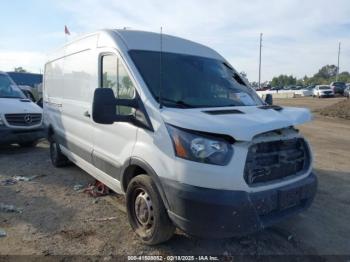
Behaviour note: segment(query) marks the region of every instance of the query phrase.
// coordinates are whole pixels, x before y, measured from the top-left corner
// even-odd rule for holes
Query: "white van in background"
[[[7,74],[3,72],[0,72],[0,145],[18,143],[20,146],[27,147],[35,146],[40,138],[44,138],[45,134],[42,122],[42,109],[26,97],[24,94]]]
[[[224,58],[208,47],[177,37],[147,32],[126,30],[104,30],[83,37],[67,45],[52,55],[45,67],[44,82],[44,117],[50,143],[50,152],[52,163],[59,168],[71,161],[118,193],[125,194],[129,222],[137,235],[145,244],[157,244],[169,239],[177,227],[192,235],[206,237],[228,237],[253,233],[309,208],[316,192],[317,180],[312,171],[312,154],[308,143],[294,126],[311,120],[311,114],[307,109],[303,109],[274,106],[261,100],[250,86]]]

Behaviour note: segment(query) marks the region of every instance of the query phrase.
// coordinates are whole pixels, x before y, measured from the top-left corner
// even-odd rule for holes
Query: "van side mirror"
[[[117,121],[124,122],[135,122],[135,116],[131,115],[117,115],[116,110],[116,106],[124,106],[131,107],[137,109],[139,108],[139,104],[137,98],[131,99],[116,99],[112,89],[110,88],[97,88],[94,93],[92,109],[92,118],[94,122],[101,124],[112,124]]]
[[[92,118],[96,123],[105,124],[111,124],[115,122],[116,114],[116,100],[112,89],[108,88],[96,88],[94,94],[92,108]]]
[[[272,94],[266,94],[265,99],[265,103],[269,105],[273,105],[273,98]]]

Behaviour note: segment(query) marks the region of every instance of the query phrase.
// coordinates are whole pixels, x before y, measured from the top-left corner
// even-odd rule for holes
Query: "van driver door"
[[[121,169],[124,163],[130,156],[136,140],[137,131],[137,127],[131,123],[123,122],[116,122],[110,125],[94,123],[94,129],[93,162],[96,167],[105,173],[120,181],[120,175]],[[99,66],[100,64],[99,76],[100,80],[99,87],[112,89],[116,98],[131,99],[135,98],[136,90],[133,81],[123,60],[116,52],[108,52],[108,51],[99,55]],[[123,115],[135,114],[134,109],[130,107],[120,106],[116,106],[116,114]]]

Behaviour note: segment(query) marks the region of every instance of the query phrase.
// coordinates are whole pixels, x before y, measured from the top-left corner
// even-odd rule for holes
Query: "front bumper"
[[[0,145],[16,143],[18,143],[33,142],[45,137],[45,132],[43,127],[41,127],[33,129],[21,129],[4,127],[0,127]]]
[[[334,94],[332,93],[330,94],[320,94],[320,97],[334,97]]]
[[[169,216],[175,225],[191,235],[202,237],[220,238],[247,235],[256,232],[272,225],[292,215],[294,215],[304,210],[310,206],[316,193],[317,185],[317,178],[312,172],[308,177],[286,186],[256,193],[249,193],[242,191],[218,190],[191,186],[168,180],[162,180],[163,187],[170,207]]]

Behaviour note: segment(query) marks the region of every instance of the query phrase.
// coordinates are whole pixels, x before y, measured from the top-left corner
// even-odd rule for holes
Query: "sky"
[[[179,36],[212,47],[227,59],[239,72],[244,71],[250,81],[258,81],[259,35],[263,32],[262,61],[262,81],[270,80],[274,76],[282,74],[291,74],[299,78],[314,75],[324,64],[337,64],[338,45],[341,41],[340,71],[350,71],[350,0],[227,0],[178,0],[174,1],[158,0],[2,0],[0,12],[0,71],[8,71],[20,66],[32,72],[42,72],[48,54],[65,43],[64,25],[67,25],[71,33],[67,40],[73,40],[76,36],[106,28],[126,28],[159,32],[161,25],[164,33]]]

